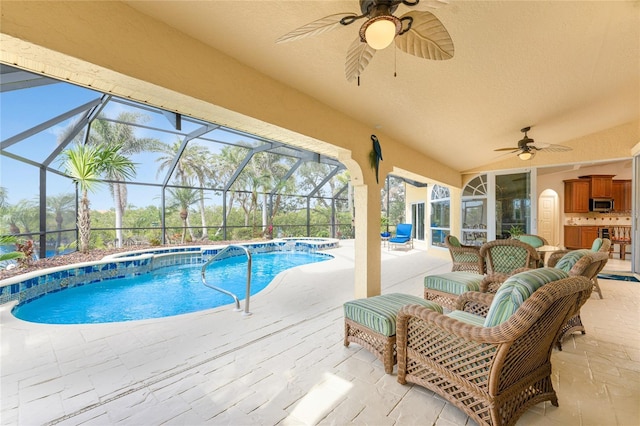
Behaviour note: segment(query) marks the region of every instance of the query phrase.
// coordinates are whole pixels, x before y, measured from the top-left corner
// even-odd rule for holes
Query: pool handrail
[[[204,285],[229,296],[233,298],[236,306],[234,311],[241,311],[239,299],[236,295],[230,292],[207,282],[205,276],[206,268],[214,261],[233,248],[242,250],[245,254],[248,260],[247,263],[247,281],[246,290],[245,307],[243,315],[252,315],[249,311],[250,295],[251,269],[252,259],[250,251],[245,246],[231,244],[226,247],[217,253],[212,257],[202,266],[201,273],[201,278]]]

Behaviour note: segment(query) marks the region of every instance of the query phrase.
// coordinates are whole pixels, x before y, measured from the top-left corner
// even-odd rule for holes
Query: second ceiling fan
[[[537,151],[543,150],[551,152],[562,152],[571,151],[572,148],[562,145],[553,144],[535,145],[534,139],[528,137],[527,132],[530,131],[531,127],[525,127],[520,130],[524,133],[524,137],[518,141],[518,147],[510,147],[495,149],[495,151],[509,151],[513,153],[517,153],[518,157],[523,160],[528,160],[533,158]]]
[[[449,0],[359,0],[361,13],[340,13],[327,16],[302,26],[278,38],[275,43],[283,43],[321,34],[343,26],[347,26],[360,19],[367,18],[361,27],[358,36],[351,44],[348,51],[345,67],[345,75],[348,81],[353,81],[362,73],[371,60],[376,51],[385,48],[395,41],[396,47],[407,53],[421,58],[435,60],[444,60],[452,58],[454,54],[454,47],[452,39],[443,24],[431,13],[423,9],[438,7],[443,4],[447,4]],[[413,9],[399,17],[392,15],[401,4]]]

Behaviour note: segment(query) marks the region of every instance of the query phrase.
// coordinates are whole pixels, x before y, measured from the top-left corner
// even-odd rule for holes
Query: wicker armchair
[[[410,382],[423,386],[435,392],[465,412],[480,425],[513,425],[528,408],[543,401],[549,401],[558,407],[558,399],[551,382],[551,351],[562,327],[589,297],[592,287],[590,280],[580,275],[552,281],[535,290],[506,321],[494,326],[474,325],[446,315],[415,305],[404,306],[398,314],[397,331],[398,381],[403,384]],[[467,292],[460,299],[471,299],[479,295],[475,303],[497,299],[497,295]]]
[[[504,239],[489,242],[483,245],[480,252],[481,256],[485,259],[487,275],[483,280],[480,286],[480,291],[495,293],[499,287],[509,276],[527,269],[533,269],[538,267],[540,258],[539,254],[533,246],[527,243],[513,239]]]
[[[592,252],[603,253],[609,254],[612,243],[610,239],[604,238],[598,238],[594,240],[591,249]],[[593,273],[591,279],[594,285],[594,289],[598,294],[600,299],[603,298],[601,289],[599,285],[597,277],[607,263],[606,261],[601,261],[598,270]],[[562,250],[551,254],[546,264],[550,267],[555,267],[557,263],[569,250]]]
[[[424,298],[449,309],[454,309],[456,299],[462,292],[469,291],[494,292],[511,274],[538,267],[539,256],[535,248],[527,243],[511,239],[504,239],[486,243],[481,246],[479,253],[485,264],[487,274],[484,276],[480,274],[468,271],[455,271],[447,273],[426,276],[424,280]]]
[[[604,251],[593,252],[589,250],[577,250],[565,255],[561,259],[552,261],[554,267],[561,268],[569,273],[570,276],[583,276],[589,279],[593,287],[598,293],[602,300],[602,296],[597,279],[597,275],[604,267],[609,260],[608,249]],[[557,349],[562,350],[562,342],[566,337],[575,332],[587,333],[581,319],[579,310],[573,317],[571,317],[563,327],[556,343]]]
[[[445,245],[449,250],[452,260],[452,271],[459,271],[474,272],[480,274],[484,274],[485,270],[485,264],[484,259],[480,254],[480,246],[462,245],[456,236],[448,235],[445,238]]]

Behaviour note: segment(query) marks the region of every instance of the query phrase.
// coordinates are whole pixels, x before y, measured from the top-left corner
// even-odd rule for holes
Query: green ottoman
[[[455,303],[458,296],[463,293],[469,291],[479,291],[484,275],[471,272],[461,271],[456,271],[442,274],[426,276],[424,280],[424,299],[430,300],[451,310],[456,310]]]
[[[345,326],[345,332],[344,345],[348,347],[350,342],[356,343],[368,350],[383,362],[386,373],[391,374],[396,363],[396,319],[398,311],[405,305],[416,304],[424,306],[441,313],[443,309],[435,303],[416,296],[397,293],[393,293],[350,301],[344,304]]]

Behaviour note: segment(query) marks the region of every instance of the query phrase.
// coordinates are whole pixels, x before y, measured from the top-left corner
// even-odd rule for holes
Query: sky
[[[24,90],[0,92],[0,140],[5,140],[81,105],[100,97],[100,93],[65,83],[58,83]],[[8,190],[8,203],[15,204],[22,200],[37,200],[39,188],[39,168],[0,155],[0,185]],[[77,119],[77,115],[8,147],[7,152],[40,162],[44,160],[57,145],[60,133]],[[130,157],[137,165],[136,181],[155,183],[164,180],[164,172],[159,174],[157,158],[159,154],[141,154]],[[159,191],[153,187],[129,185],[129,202],[137,206],[160,205]],[[48,195],[58,195],[64,193],[74,192],[74,185],[67,179],[48,173],[47,178]],[[91,208],[95,210],[107,210],[114,207],[107,186],[103,185],[97,192],[90,194]],[[182,136],[138,127],[136,137],[156,138],[168,144],[173,143]],[[116,118],[120,112],[131,110],[128,106],[110,101],[102,113],[111,118]],[[171,129],[169,122],[163,115],[149,113],[150,119],[145,125],[166,129]],[[195,123],[184,122],[183,131],[188,132],[196,127]],[[51,167],[61,169],[60,162],[54,161]]]

